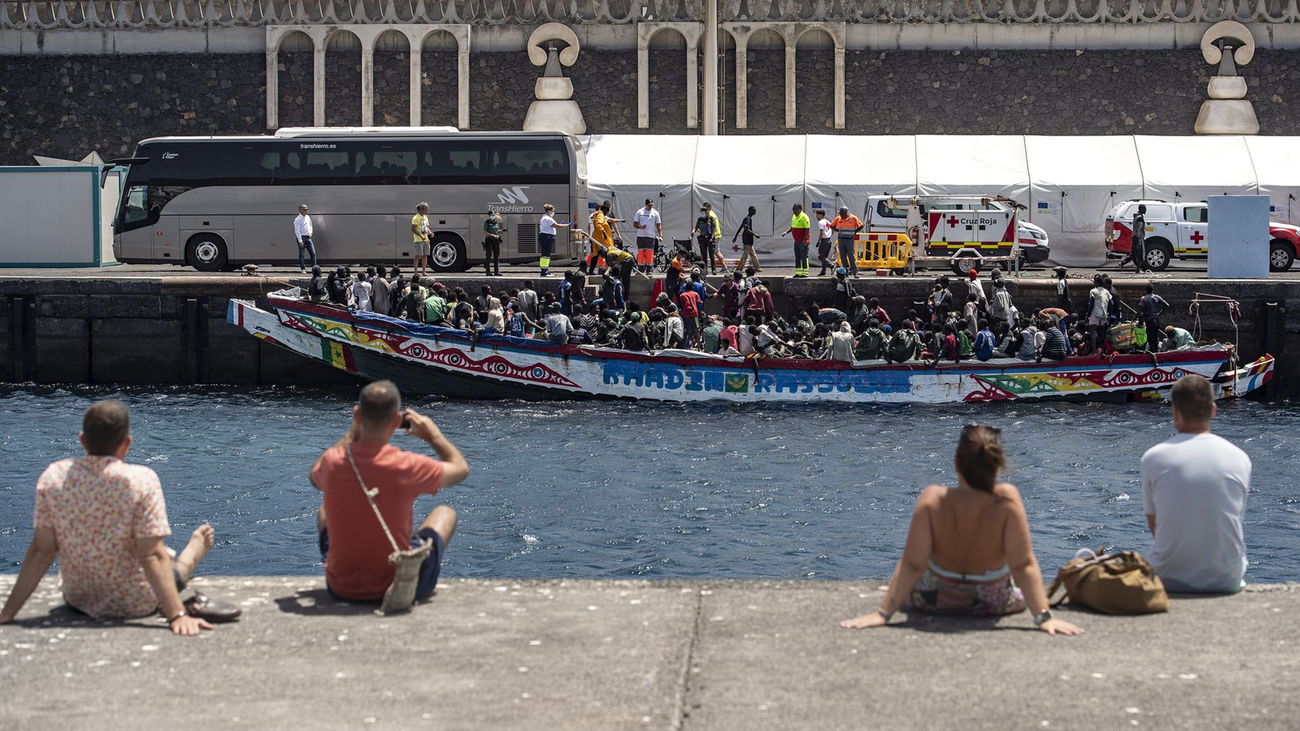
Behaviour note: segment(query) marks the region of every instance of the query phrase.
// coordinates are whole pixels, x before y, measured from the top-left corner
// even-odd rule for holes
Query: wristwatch
[[[1040,627],[1044,623],[1052,618],[1051,610],[1045,610],[1033,618],[1033,622],[1036,627]]]

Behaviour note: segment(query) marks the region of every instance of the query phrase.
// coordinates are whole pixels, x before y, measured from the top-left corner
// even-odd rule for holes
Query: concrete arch
[[[283,34],[277,39],[274,52],[268,52],[266,117],[268,130],[277,128],[283,124],[289,126],[311,124],[313,100],[309,97],[313,85],[310,78],[304,79],[301,75],[304,65],[308,73],[314,73],[312,57],[314,53],[315,41],[308,33],[297,31]],[[285,67],[284,71],[279,70],[283,60]]]
[[[645,22],[637,24],[638,96],[638,128],[647,129],[650,123],[649,108],[649,46],[651,38],[663,31],[674,31],[684,39],[686,46],[686,86],[687,92],[686,127],[691,129],[699,127],[699,109],[698,51],[702,33],[702,24],[691,22]]]
[[[410,125],[419,126],[421,49],[425,38],[436,33],[447,33],[456,41],[458,56],[458,126],[463,129],[469,127],[469,72],[470,28],[469,24],[371,24],[354,23],[331,25],[265,25],[267,108],[267,126],[271,129],[278,127],[278,54],[284,39],[296,33],[301,33],[311,39],[314,56],[313,91],[313,125],[325,126],[325,68],[326,50],[331,40],[348,33],[361,43],[361,94],[362,126],[373,125],[374,51],[379,37],[393,31],[406,36],[410,51]]]
[[[278,79],[279,51],[285,39],[300,34],[310,41],[314,56],[314,90],[318,89],[323,81],[323,69],[324,28],[316,26],[268,26],[265,31],[266,57],[266,125],[268,129],[276,129],[279,125],[278,100],[279,88]],[[313,117],[315,125],[323,122],[324,96],[316,96],[314,91],[313,104]]]
[[[830,41],[835,57],[832,66],[835,82],[835,90],[832,95],[832,116],[835,129],[844,129],[844,34],[836,38],[835,29],[831,23],[800,23],[789,28],[785,50],[785,95],[787,95],[787,111],[785,111],[785,125],[793,129],[797,126],[798,108],[798,97],[796,83],[798,76],[798,55],[801,43],[808,39],[819,37]]]
[[[323,59],[322,121],[325,126],[365,126],[371,124],[372,108],[371,100],[372,94],[368,83],[367,67],[371,57],[369,51],[375,35],[373,27],[335,27],[326,29],[324,43],[317,47]]]
[[[425,42],[432,37],[442,34],[448,35],[455,41],[457,52],[457,128],[468,129],[470,125],[469,106],[469,76],[470,26],[466,24],[426,24],[401,26],[406,30],[411,41],[411,86],[410,125],[421,126],[422,94],[421,78],[422,70],[422,53]]]
[[[409,64],[402,62],[400,55],[405,52],[409,59],[411,38],[397,26],[381,26],[382,30],[375,37],[372,48],[372,52],[374,60],[371,66],[371,73],[374,80],[373,91],[373,106],[377,108],[375,115],[380,124],[401,124],[398,111],[403,100],[399,97],[404,91],[409,92]],[[407,84],[404,89],[399,85],[385,83],[385,74],[403,73],[408,74]]]
[[[723,31],[729,33],[735,41],[736,85],[736,125],[739,130],[747,127],[747,97],[748,51],[752,38],[761,33],[771,33],[782,38],[785,52],[785,126],[792,129],[796,127],[796,57],[798,42],[808,33],[823,33],[831,39],[834,47],[834,127],[843,130],[845,123],[844,96],[844,75],[846,28],[845,23],[821,22],[798,23],[792,22],[764,22],[760,23],[721,23]]]

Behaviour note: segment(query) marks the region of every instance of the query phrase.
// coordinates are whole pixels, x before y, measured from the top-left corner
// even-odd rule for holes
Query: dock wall
[[[0,278],[0,382],[177,385],[344,385],[354,382],[348,375],[267,344],[224,322],[229,298],[256,298],[299,279],[225,276],[219,277],[115,278]],[[1235,329],[1223,305],[1199,308],[1200,337],[1238,343],[1244,361],[1267,351],[1279,357],[1272,397],[1300,396],[1300,308],[1288,308],[1286,303],[1300,300],[1300,281],[1245,282],[1241,281],[1157,280],[1157,290],[1173,305],[1166,322],[1197,332],[1197,313],[1187,306],[1197,293],[1228,296],[1241,302],[1241,317]],[[879,299],[893,317],[900,320],[928,294],[931,280],[923,276],[855,279],[858,294]],[[834,304],[831,279],[772,279],[768,281],[781,312],[815,303]],[[1054,304],[1055,286],[1051,279],[1007,280],[1016,305],[1023,313]],[[496,291],[518,287],[523,279],[512,277],[484,278],[464,275],[439,280],[475,294],[484,283]],[[1143,293],[1146,279],[1124,279],[1115,283],[1123,299],[1134,305]],[[631,295],[640,302],[649,302],[648,282],[637,278]],[[1071,281],[1076,304],[1086,299],[1089,285],[1083,280]],[[951,286],[956,301],[965,301],[965,282],[955,281]],[[559,277],[536,282],[540,291],[557,289]],[[709,302],[709,311],[717,311],[717,300]]]

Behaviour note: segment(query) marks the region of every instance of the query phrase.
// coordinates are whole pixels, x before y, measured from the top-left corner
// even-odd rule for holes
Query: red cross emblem
[[[739,246],[735,244],[734,243],[732,247],[731,248],[733,252],[736,252],[740,250]]]
[[[1199,247],[1204,239],[1204,235],[1199,231],[1195,231],[1190,238],[1194,245]]]
[[[951,215],[946,223],[949,227],[953,227],[957,226],[960,222],[955,216],[956,215]]]

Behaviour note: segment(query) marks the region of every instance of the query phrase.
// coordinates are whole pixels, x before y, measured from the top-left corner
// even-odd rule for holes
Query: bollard
[[[28,358],[24,347],[25,339],[25,298],[21,296],[13,296],[11,300],[11,316],[10,349],[13,358],[12,365],[13,370],[11,378],[15,382],[21,382],[28,380],[26,376]]]
[[[1256,352],[1262,354],[1270,354],[1281,361],[1282,354],[1284,327],[1284,310],[1279,302],[1262,301],[1258,303],[1256,314]],[[1256,392],[1257,398],[1266,400],[1272,398],[1274,390],[1271,382]],[[1277,375],[1275,369],[1275,380]]]
[[[187,296],[183,301],[181,310],[185,384],[190,385],[198,383],[198,364],[199,358],[198,349],[198,299]]]

